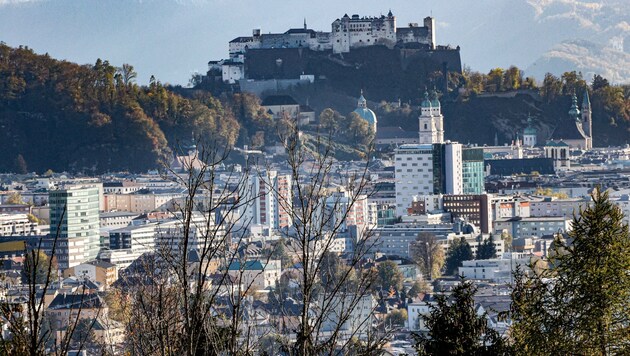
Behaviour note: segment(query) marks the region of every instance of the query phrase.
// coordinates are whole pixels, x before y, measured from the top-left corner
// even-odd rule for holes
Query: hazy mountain
[[[513,64],[538,75],[547,71],[559,73],[567,68],[610,75],[614,82],[630,82],[630,76],[621,69],[626,62],[616,63],[622,56],[615,53],[630,53],[630,22],[629,0],[429,0],[421,2],[393,0],[386,3],[376,0],[366,0],[359,3],[351,3],[328,0],[317,1],[295,0],[288,7],[286,1],[272,0],[257,2],[238,0],[107,0],[0,0],[0,40],[13,46],[26,45],[41,53],[47,52],[56,57],[93,65],[97,57],[109,59],[112,64],[132,63],[139,69],[139,81],[146,84],[152,74],[165,82],[186,84],[194,71],[205,72],[207,60],[227,57],[227,42],[233,38],[250,34],[252,28],[262,28],[263,32],[282,32],[291,27],[301,27],[305,18],[310,29],[329,31],[331,22],[345,13],[376,16],[391,9],[397,17],[399,26],[412,22],[421,23],[425,16],[432,14],[437,20],[437,39],[440,44],[460,45],[463,62],[474,69],[486,72],[493,67],[506,67]],[[575,61],[574,46],[587,48],[591,59]]]

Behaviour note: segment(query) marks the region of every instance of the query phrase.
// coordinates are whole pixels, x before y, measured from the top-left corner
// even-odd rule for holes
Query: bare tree
[[[23,283],[26,294],[23,301],[0,303],[0,317],[6,321],[8,329],[8,338],[4,338],[4,333],[0,333],[0,354],[11,355],[66,355],[70,350],[79,351],[85,348],[89,334],[101,310],[101,305],[93,307],[93,318],[86,318],[90,321],[84,325],[85,334],[81,335],[76,334],[78,325],[87,317],[83,309],[88,295],[82,291],[78,298],[78,302],[65,319],[62,327],[53,324],[46,310],[48,306],[46,300],[47,294],[52,291],[56,294],[56,286],[54,282],[57,276],[54,260],[59,252],[61,224],[66,212],[66,206],[64,206],[54,235],[50,240],[40,239],[35,250],[24,250]],[[50,243],[50,247],[44,247],[45,242]]]
[[[186,196],[172,211],[178,219],[174,228],[159,228],[155,253],[144,256],[121,275],[127,316],[127,351],[133,354],[177,355],[182,354],[249,355],[274,350],[293,355],[335,354],[350,349],[366,354],[379,350],[390,330],[373,315],[377,304],[369,288],[374,277],[372,270],[363,267],[375,242],[364,211],[367,204],[368,160],[362,162],[360,169],[339,171],[334,159],[332,137],[319,135],[306,147],[301,140],[297,128],[285,120],[279,135],[285,146],[292,187],[290,194],[282,190],[269,179],[269,165],[246,165],[243,173],[220,170],[227,157],[227,151],[199,143],[196,155],[185,163],[184,173],[169,172],[186,190]],[[284,249],[295,266],[287,266],[268,297],[259,293],[249,266],[255,259],[268,268],[273,262],[270,248],[265,256],[249,251],[251,219],[243,211],[257,199],[272,194],[277,198],[277,204],[291,223],[278,231]],[[322,257],[332,252],[343,256],[333,276],[322,283],[322,270],[327,260]],[[252,190],[252,182],[256,178],[265,189]],[[258,322],[258,312],[267,308],[263,322]],[[292,307],[286,305],[291,299]]]

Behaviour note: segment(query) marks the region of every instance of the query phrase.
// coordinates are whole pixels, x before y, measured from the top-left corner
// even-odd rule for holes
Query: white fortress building
[[[331,32],[316,31],[312,29],[308,29],[305,20],[303,28],[291,29],[283,33],[275,33],[263,34],[261,29],[254,29],[251,36],[235,38],[229,42],[229,55],[232,60],[242,60],[243,54],[249,49],[296,48],[308,48],[315,51],[325,51],[330,50],[334,53],[346,53],[357,48],[375,45],[384,45],[391,49],[397,45],[408,45],[431,50],[436,48],[435,33],[435,21],[433,17],[425,17],[422,27],[415,23],[411,23],[406,27],[397,27],[396,18],[391,11],[386,15],[375,17],[361,17],[357,14],[350,16],[346,15],[333,21],[331,25]]]

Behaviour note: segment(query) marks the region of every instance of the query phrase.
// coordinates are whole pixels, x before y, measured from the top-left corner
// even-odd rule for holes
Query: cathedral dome
[[[353,111],[356,113],[365,120],[371,125],[376,125],[377,120],[376,115],[372,110],[366,107],[362,107],[364,108],[359,107]]]
[[[360,97],[358,100],[357,107],[354,111],[356,113],[362,118],[367,121],[370,126],[376,131],[377,118],[375,113],[367,107],[367,102],[363,95],[362,90]]]
[[[524,135],[537,135],[537,130],[535,128],[531,127],[528,127],[524,129]]]
[[[531,117],[528,117],[527,123],[528,121],[528,127],[524,129],[523,135],[531,135],[535,136],[537,135],[537,131],[536,128],[533,127],[532,121],[533,121]]]

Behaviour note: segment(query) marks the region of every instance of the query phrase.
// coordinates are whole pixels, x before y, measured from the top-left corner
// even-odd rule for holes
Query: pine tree
[[[487,314],[478,315],[473,297],[478,289],[469,281],[463,281],[453,291],[451,295],[437,295],[435,305],[430,306],[430,314],[422,317],[428,330],[428,334],[416,336],[417,341],[416,348],[419,355],[499,355],[506,354],[507,348],[505,341],[497,332],[489,327],[487,321]]]
[[[445,265],[446,269],[445,274],[448,275],[452,275],[456,274],[463,261],[470,260],[474,258],[471,247],[463,236],[459,239],[461,240],[456,240],[451,243],[447,252],[447,256]]]
[[[493,241],[492,240],[492,236],[489,237],[489,238],[485,240],[480,244],[479,244],[476,255],[476,259],[481,260],[489,259],[497,257],[496,256],[496,247]]]
[[[627,225],[622,222],[623,215],[619,208],[609,201],[608,194],[597,189],[592,193],[593,203],[573,219],[572,229],[565,240],[560,234],[554,241],[553,254],[550,258],[551,269],[539,271],[530,268],[529,276],[523,271],[517,271],[513,291],[511,316],[514,323],[511,333],[515,347],[521,354],[583,354],[596,355],[623,354],[630,351],[630,235]]]

